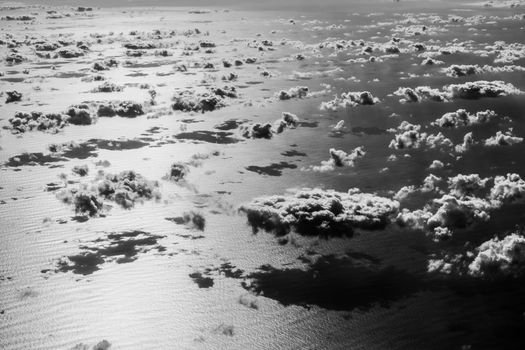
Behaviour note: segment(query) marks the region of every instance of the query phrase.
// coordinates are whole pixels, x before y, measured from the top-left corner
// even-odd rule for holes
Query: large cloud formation
[[[502,81],[489,81],[479,80],[481,81],[468,82],[461,84],[452,84],[444,86],[442,90],[430,88],[429,86],[420,86],[415,88],[401,87],[394,92],[394,95],[402,96],[401,103],[414,102],[419,102],[427,100],[442,102],[448,102],[454,99],[476,99],[484,97],[497,97],[523,94],[523,92],[510,83],[506,83]]]
[[[241,206],[239,210],[247,214],[248,221],[256,233],[260,228],[281,236],[293,231],[303,235],[332,236],[351,236],[356,228],[367,229],[379,229],[385,227],[397,213],[399,208],[399,202],[383,197],[368,193],[363,193],[356,189],[351,189],[346,193],[316,188],[303,190],[291,195],[279,195],[256,198],[251,202]]]
[[[464,109],[459,109],[454,112],[445,113],[441,118],[439,118],[430,124],[444,128],[455,128],[474,125],[479,124],[486,123],[496,118],[497,114],[493,110],[479,111],[474,114],[470,114]]]
[[[513,233],[506,236],[502,239],[494,238],[483,243],[476,249],[477,253],[473,261],[468,265],[468,273],[474,276],[509,275],[517,275],[522,273],[525,267],[525,237],[517,233]]]

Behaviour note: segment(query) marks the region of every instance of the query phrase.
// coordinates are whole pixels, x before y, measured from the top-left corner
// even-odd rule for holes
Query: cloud
[[[483,243],[476,249],[477,254],[468,267],[469,274],[479,277],[485,276],[512,275],[517,275],[522,273],[525,267],[525,237],[517,233],[513,233],[506,236],[502,239],[494,238]]]
[[[321,165],[317,166],[311,166],[304,170],[310,170],[318,172],[327,172],[335,170],[338,167],[345,167],[343,166],[353,167],[356,160],[365,156],[366,154],[363,147],[356,147],[351,153],[347,153],[341,150],[337,150],[333,148],[330,149],[329,152],[331,159],[321,162]]]
[[[256,232],[260,229],[282,236],[293,230],[302,235],[329,236],[351,236],[356,228],[373,230],[382,228],[390,222],[392,216],[397,215],[399,203],[393,200],[368,193],[363,193],[356,189],[352,189],[345,193],[316,188],[303,190],[291,195],[286,195],[263,197],[255,199],[249,203],[241,206],[239,210],[246,213],[249,223]]]
[[[459,109],[454,112],[445,113],[442,117],[435,120],[431,125],[440,127],[445,128],[456,128],[466,126],[470,126],[489,122],[497,117],[497,115],[493,110],[480,111],[474,114],[470,114],[464,109]]]
[[[428,134],[420,131],[422,126],[417,124],[412,124],[404,120],[396,129],[389,130],[398,133],[394,135],[394,139],[389,143],[389,148],[396,149],[416,149],[422,147],[433,149],[438,148],[449,148],[453,147],[452,141],[444,136],[440,131],[438,134]]]
[[[518,174],[514,173],[509,173],[505,176],[496,176],[494,179],[494,185],[491,189],[489,197],[490,200],[495,202],[494,205],[498,207],[504,204],[523,203],[525,199],[525,181]]]
[[[465,134],[463,138],[463,143],[455,146],[455,151],[458,153],[463,153],[470,149],[473,144],[474,146],[475,142],[473,138],[473,133],[471,132],[469,132]]]
[[[441,70],[441,71],[447,75],[453,77],[461,77],[471,75],[489,73],[517,72],[521,72],[525,71],[525,67],[513,65],[503,66],[492,66],[486,65],[482,66],[476,65],[452,65]]]
[[[442,169],[444,166],[443,162],[442,162],[439,160],[433,160],[433,161],[429,167],[429,169],[433,169],[431,170],[438,169]]]
[[[413,89],[406,87],[407,88],[402,87],[398,88],[394,93],[394,95],[400,96],[404,97],[400,101],[401,103],[414,102],[420,102],[425,100],[429,100],[433,101],[442,102],[448,101],[447,95],[437,89],[433,89],[428,86],[420,86]]]
[[[523,94],[523,92],[510,83],[506,83],[502,81],[476,81],[474,82],[468,82],[461,84],[452,84],[444,87],[444,91],[453,99],[457,98],[466,99],[476,99],[484,97],[496,97],[512,95],[518,95]]]
[[[444,86],[442,90],[437,89],[433,89],[428,86],[420,86],[413,89],[411,88],[399,87],[393,95],[402,96],[401,103],[414,102],[419,102],[427,100],[442,102],[449,102],[454,99],[476,99],[484,97],[497,97],[523,94],[523,92],[510,83],[506,83],[502,81],[476,81],[460,84],[452,84]]]
[[[486,145],[484,146],[511,146],[522,142],[524,138],[513,136],[511,130],[508,130],[508,131],[504,133],[501,131],[497,131],[496,135],[489,138],[485,140],[484,144]]]
[[[299,118],[294,114],[287,112],[282,112],[282,116],[280,120],[275,121],[273,125],[269,123],[261,124],[262,123],[257,123],[250,125],[244,126],[241,128],[243,136],[247,138],[264,138],[268,139],[272,138],[273,134],[276,133],[278,134],[283,132],[287,128],[296,128],[299,124]]]
[[[309,92],[309,88],[305,86],[297,86],[291,88],[287,90],[283,90],[279,91],[276,95],[277,96],[279,100],[288,100],[294,98],[302,98],[307,96]]]
[[[460,199],[470,196],[480,196],[485,192],[487,185],[491,178],[482,178],[477,174],[471,174],[467,175],[461,174],[449,178],[448,181],[449,194],[454,196]]]
[[[158,199],[162,196],[158,190],[159,184],[155,181],[149,181],[140,175],[131,170],[129,171],[124,171],[118,174],[104,174],[100,172],[98,177],[90,184],[82,183],[76,188],[67,188],[57,194],[57,197],[65,203],[73,205],[76,213],[83,215],[94,216],[98,215],[104,208],[104,200],[112,201],[119,205],[125,209],[130,209],[137,203],[145,200]]]
[[[371,93],[367,91],[361,92],[352,92],[342,93],[340,97],[336,96],[333,100],[321,103],[320,110],[330,110],[335,111],[342,108],[353,107],[360,105],[373,105],[378,103],[381,101],[376,97],[374,97]]]

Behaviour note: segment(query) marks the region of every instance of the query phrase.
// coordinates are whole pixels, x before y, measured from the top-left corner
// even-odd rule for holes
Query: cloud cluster
[[[442,117],[435,120],[431,125],[440,127],[445,128],[455,128],[475,125],[489,122],[497,117],[497,114],[491,110],[479,111],[474,114],[471,114],[464,109],[459,109],[454,112],[445,113]]]
[[[462,143],[455,146],[455,151],[458,153],[463,153],[469,150],[475,143],[472,132],[469,132],[464,135]]]
[[[510,83],[506,83],[502,81],[477,81],[473,82],[468,82],[461,84],[452,84],[444,87],[444,91],[449,95],[451,99],[459,98],[464,99],[476,99],[484,97],[496,97],[512,95],[518,95],[523,94],[523,92]]]
[[[335,170],[338,167],[345,167],[343,166],[353,167],[356,160],[365,156],[366,153],[363,147],[356,147],[351,153],[347,153],[342,150],[337,150],[333,148],[329,149],[330,159],[323,162],[322,160],[321,165],[311,166],[304,170],[311,170],[317,172],[327,172]]]
[[[444,194],[439,198],[434,198],[421,209],[411,211],[407,209],[401,210],[396,220],[401,225],[426,231],[436,238],[435,234],[443,235],[444,227],[448,229],[445,236],[451,236],[452,230],[467,228],[475,224],[487,221],[490,217],[490,212],[505,205],[525,202],[525,181],[517,174],[509,174],[501,176],[483,178],[476,174],[459,174],[447,179],[448,193]],[[441,179],[432,175],[432,180],[428,176],[421,187],[411,186],[406,186],[400,189],[394,198],[401,200],[418,191],[424,192],[425,186],[430,190],[435,190],[439,193],[444,193],[437,187]]]
[[[426,100],[441,102],[448,101],[448,99],[446,95],[438,89],[433,89],[428,86],[419,86],[413,89],[406,87],[401,87],[397,89],[394,93],[394,95],[400,96],[404,97],[400,101],[401,103],[414,102],[420,102]]]
[[[440,132],[437,134],[428,134],[424,132],[421,132],[421,125],[417,124],[412,124],[407,121],[403,121],[396,129],[392,129],[389,131],[396,132],[394,139],[389,143],[389,148],[396,149],[415,149],[419,148],[442,149],[452,148],[453,144],[451,140],[447,138]]]
[[[78,125],[90,125],[96,121],[96,116],[92,114],[89,106],[85,104],[71,105],[64,113],[49,113],[45,114],[41,112],[32,112],[28,113],[24,112],[17,112],[13,117],[8,120],[10,124],[9,128],[11,129],[13,133],[21,133],[34,130],[56,132],[69,124]]]
[[[282,90],[277,93],[276,96],[280,100],[288,100],[294,98],[303,98],[307,96],[309,92],[309,88],[305,86],[297,86],[291,88],[287,90]]]
[[[502,239],[494,238],[483,243],[476,249],[477,253],[473,261],[469,264],[468,269],[469,274],[479,277],[487,277],[503,275],[516,276],[524,272],[525,264],[525,237],[517,233],[513,233],[506,236]]]
[[[112,201],[126,209],[132,208],[136,203],[145,200],[158,199],[162,196],[158,190],[159,184],[155,181],[149,181],[140,175],[131,170],[129,171],[124,171],[118,174],[104,174],[101,172],[98,177],[90,185],[86,184],[81,184],[76,188],[67,188],[57,194],[57,197],[65,203],[73,205],[76,213],[83,215],[96,216],[99,212],[103,210],[104,200]]]
[[[449,194],[458,198],[463,199],[466,197],[475,196],[483,196],[487,186],[491,178],[482,178],[477,174],[470,174],[466,175],[462,174],[458,174],[458,175],[448,178],[448,184]]]
[[[513,65],[503,66],[492,66],[486,65],[482,66],[476,65],[452,65],[442,69],[442,72],[449,76],[454,77],[461,77],[471,75],[489,73],[517,72],[521,72],[525,71],[525,67]]]
[[[509,173],[505,176],[496,176],[494,179],[494,185],[491,190],[489,197],[492,202],[493,200],[494,205],[498,207],[502,206],[504,204],[523,203],[525,200],[525,181],[521,177],[521,176],[515,173]]]
[[[452,84],[444,86],[442,90],[437,89],[433,89],[428,86],[420,86],[413,89],[401,87],[394,92],[394,95],[402,96],[401,103],[414,102],[419,102],[427,100],[442,102],[448,102],[454,99],[476,99],[484,97],[495,97],[524,94],[523,92],[510,83],[506,83],[502,81],[481,81],[468,82],[461,84]]]
[[[235,87],[231,86],[225,86],[221,88],[211,88],[209,92],[204,92],[198,93],[193,90],[185,90],[177,92],[172,99],[172,109],[177,111],[190,112],[202,112],[202,113],[222,108],[226,106],[225,98],[237,98],[238,96]]]
[[[523,142],[523,138],[522,137],[518,137],[513,135],[511,130],[508,131],[504,133],[501,131],[497,131],[496,135],[493,136],[485,140],[484,144],[491,147],[498,146],[511,146]]]
[[[290,128],[296,128],[299,122],[299,118],[294,114],[287,112],[282,112],[282,116],[280,120],[275,121],[273,125],[270,123],[260,124],[262,123],[257,123],[250,125],[244,126],[241,128],[243,136],[247,138],[264,138],[268,139],[272,138],[274,133],[282,133],[285,129]]]
[[[322,102],[321,106],[321,110],[330,110],[335,111],[341,108],[352,107],[359,105],[373,105],[378,103],[381,101],[376,97],[374,97],[371,93],[367,91],[361,92],[352,92],[342,93],[340,97],[337,96],[332,100],[326,102]]]
[[[99,104],[97,111],[97,115],[100,117],[112,117],[117,115],[122,117],[133,118],[144,114],[143,108],[140,103],[136,103],[132,101],[121,101],[117,102],[110,102],[106,104]]]
[[[292,230],[303,235],[338,236],[351,236],[356,228],[369,229],[369,230],[382,228],[390,222],[392,217],[398,212],[399,202],[369,193],[363,193],[356,189],[351,189],[347,193],[315,188],[300,191],[292,195],[272,196],[258,198],[247,204],[241,206],[239,210],[247,214],[248,221],[256,233],[260,228],[279,235],[285,235]]]

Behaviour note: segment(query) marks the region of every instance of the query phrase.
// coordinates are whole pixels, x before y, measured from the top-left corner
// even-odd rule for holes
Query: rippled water
[[[86,40],[92,45],[86,56],[70,59],[38,59],[31,47],[18,48],[29,59],[17,65],[2,64],[1,91],[16,90],[24,94],[20,102],[0,104],[0,124],[6,127],[16,111],[60,112],[73,104],[127,99],[148,105],[150,88],[156,90],[156,104],[136,118],[101,117],[92,126],[69,125],[56,134],[38,131],[15,134],[2,129],[0,140],[0,347],[4,349],[70,349],[81,343],[91,347],[105,339],[116,349],[158,348],[259,349],[456,349],[468,344],[473,349],[523,349],[524,279],[505,280],[497,283],[451,276],[432,276],[427,273],[428,257],[441,252],[460,253],[467,242],[473,246],[524,223],[523,206],[510,206],[494,212],[490,221],[455,232],[454,239],[437,244],[423,233],[391,225],[381,230],[355,232],[354,237],[320,238],[293,234],[282,239],[262,231],[255,234],[238,206],[260,196],[287,193],[289,189],[320,187],[344,192],[353,187],[391,197],[403,186],[421,184],[433,160],[439,159],[448,166],[433,173],[446,178],[459,174],[479,173],[482,177],[525,172],[522,156],[525,144],[491,148],[477,146],[460,157],[436,149],[397,151],[387,148],[394,135],[386,130],[397,127],[403,120],[427,126],[445,113],[464,108],[472,112],[490,109],[511,119],[514,135],[525,135],[525,100],[520,96],[402,104],[392,93],[400,87],[428,85],[434,88],[477,80],[501,80],[525,91],[525,73],[515,72],[453,78],[445,75],[439,66],[423,66],[416,52],[404,53],[373,63],[352,63],[347,60],[364,56],[356,49],[319,48],[319,43],[352,40],[386,44],[393,36],[430,45],[463,44],[480,49],[499,41],[523,43],[523,9],[494,9],[454,2],[398,2],[359,4],[336,11],[280,11],[214,10],[194,14],[187,8],[110,8],[75,14],[70,8],[57,8],[58,13],[72,13],[72,17],[46,18],[46,9],[30,8],[0,11],[0,16],[36,13],[35,22],[0,21],[2,41],[11,33],[15,37]],[[57,199],[57,192],[94,180],[100,170],[110,173],[131,170],[159,183],[160,200],[146,200],[127,210],[112,201],[104,216],[88,218],[77,215],[71,206]],[[203,89],[226,84],[236,86],[239,96],[224,108],[203,114],[171,111],[171,97],[180,89]],[[162,41],[173,56],[128,57],[122,44],[130,39],[130,30],[142,35],[154,31],[177,33]],[[249,139],[242,134],[245,125],[278,121],[283,111],[298,115],[300,124],[268,139]],[[330,147],[348,152],[361,145],[367,153],[352,166],[321,173],[307,170],[329,158]],[[370,91],[382,103],[324,111],[320,103],[346,91]],[[447,64],[492,64],[494,57],[472,52],[438,56]],[[125,87],[121,92],[91,93],[102,81],[84,82],[83,77],[101,74],[108,81]],[[476,139],[485,139],[510,126],[503,121],[472,127]],[[281,101],[273,94],[297,86],[307,86],[315,96]],[[438,31],[416,37],[396,31],[411,19]],[[165,178],[174,162],[188,163],[189,172],[184,181],[172,182]],[[214,52],[183,55],[184,47],[204,40],[215,42]],[[479,22],[432,24],[437,17],[447,19],[449,15],[464,17],[485,16]],[[92,62],[115,57],[120,66],[93,73]],[[256,63],[224,68],[222,61],[256,56]],[[49,145],[76,141],[78,147],[51,154]],[[468,129],[443,130],[456,145]],[[252,46],[251,42],[271,39],[274,50]],[[72,167],[88,164],[88,176],[73,175]],[[221,77],[231,72],[238,74],[236,82],[221,82]],[[193,64],[210,61],[216,69],[195,68]],[[343,119],[347,128],[335,134],[332,127]],[[181,32],[197,28],[201,33],[184,36]],[[202,214],[206,223],[200,222],[189,212]],[[405,206],[420,207],[417,197]],[[393,152],[399,157],[394,163],[386,160]],[[0,49],[3,58],[9,50],[3,42]],[[188,67],[187,73],[175,69],[180,63]],[[512,64],[524,65],[523,57]]]

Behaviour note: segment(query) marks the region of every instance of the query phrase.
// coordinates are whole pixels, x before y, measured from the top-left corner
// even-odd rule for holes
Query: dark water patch
[[[203,231],[205,227],[206,223],[205,217],[201,213],[190,211],[185,213],[179,217],[169,217],[164,219],[171,222],[172,222],[178,225],[189,225],[201,231]]]
[[[56,74],[51,77],[58,78],[81,78],[86,76],[89,74],[78,72],[60,72]]]
[[[189,124],[196,123],[204,122],[204,120],[198,120],[190,118],[188,119],[182,119],[178,121]]]
[[[298,165],[288,163],[286,162],[282,162],[278,163],[273,163],[267,166],[249,166],[245,168],[246,170],[250,171],[255,172],[262,175],[277,176],[281,176],[282,174],[282,170],[285,169],[296,169]]]
[[[148,74],[140,72],[133,72],[135,73],[126,74],[126,76],[133,77],[141,77],[148,76]]]
[[[319,259],[306,270],[298,269],[278,269],[268,265],[261,266],[260,271],[246,276],[252,280],[251,284],[244,282],[242,284],[244,288],[250,291],[278,301],[285,306],[292,305],[298,305],[306,307],[313,305],[332,310],[344,310],[348,311],[356,309],[366,310],[375,305],[387,307],[394,301],[410,296],[423,288],[423,283],[414,276],[392,267],[383,268],[368,259],[357,259],[349,257],[340,258],[328,256]]]
[[[66,149],[65,151],[61,152],[61,155],[67,158],[74,159],[86,159],[90,157],[97,157],[98,155],[96,146],[92,144],[88,143],[83,143],[81,144],[75,145]]]
[[[166,236],[152,235],[146,232],[136,230],[134,231],[127,231],[120,233],[111,233],[104,237],[99,238],[91,242],[87,245],[80,245],[81,253],[61,258],[57,264],[57,268],[54,272],[66,272],[70,271],[76,274],[88,275],[100,269],[103,264],[113,261],[119,264],[124,263],[128,263],[136,260],[139,254],[145,253],[153,249],[161,251],[165,248],[158,244],[158,240]]]
[[[315,121],[313,122],[301,121],[297,123],[298,127],[302,127],[313,128],[318,127],[319,123],[320,122]]]
[[[163,61],[159,62],[144,62],[138,63],[138,62],[125,65],[126,68],[154,68],[163,66],[169,64],[173,63],[175,62],[166,61]]]
[[[77,215],[72,217],[71,216],[71,220],[76,222],[81,223],[85,222],[89,220],[89,217],[84,215]]]
[[[352,132],[356,134],[373,135],[380,135],[385,134],[388,132],[385,130],[380,128],[374,127],[353,127],[352,130]]]
[[[8,167],[32,166],[41,165],[39,166],[47,165],[57,162],[66,161],[67,159],[50,155],[45,155],[42,153],[25,153],[20,155],[9,158],[7,162],[4,165]]]
[[[164,130],[167,130],[167,128],[156,126],[155,126],[146,130],[146,133],[151,134],[156,134],[160,133]]]
[[[205,238],[205,236],[201,235],[182,234],[181,234],[177,234],[176,236],[183,238],[192,240],[196,240]]]
[[[227,130],[232,130],[236,129],[241,125],[246,122],[248,121],[246,120],[240,120],[234,119],[230,119],[214,126],[215,129],[226,131]]]
[[[213,278],[204,276],[203,273],[197,272],[195,272],[188,275],[197,284],[199,288],[209,288],[213,287],[214,283],[214,282]]]
[[[25,78],[19,77],[20,78],[14,77],[7,77],[5,78],[0,78],[0,80],[9,82],[16,83],[22,82],[26,79]]]
[[[245,84],[250,85],[255,85],[262,84],[265,82],[261,81],[246,81]]]
[[[218,190],[220,191],[214,191],[218,194],[223,195],[230,195],[233,193],[230,191]]]
[[[233,278],[237,279],[242,278],[244,274],[244,270],[239,269],[235,266],[228,262],[224,262],[226,263],[221,264],[219,268],[217,269],[219,273],[223,274],[225,277],[229,278]]]
[[[180,133],[173,136],[177,139],[182,140],[187,140],[200,141],[209,143],[224,144],[231,144],[239,142],[240,140],[232,137],[233,133],[229,132],[221,132],[207,131],[203,130],[201,131],[197,131]]]
[[[288,150],[286,151],[281,153],[281,155],[288,157],[306,157],[307,155],[306,153],[295,150]]]
[[[49,192],[51,192],[56,191],[65,187],[65,184],[55,183],[52,182],[45,185],[45,190]]]
[[[100,149],[109,150],[125,150],[138,149],[144,147],[148,145],[148,143],[136,139],[128,140],[109,140],[93,139],[89,139],[88,143],[95,145]]]

